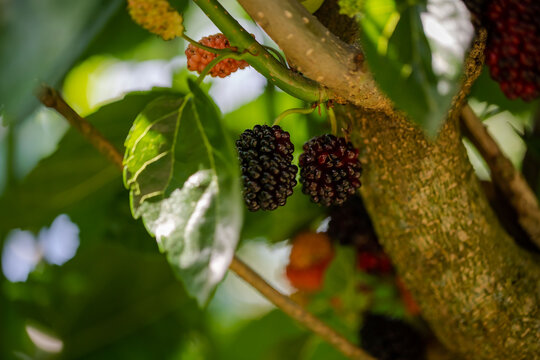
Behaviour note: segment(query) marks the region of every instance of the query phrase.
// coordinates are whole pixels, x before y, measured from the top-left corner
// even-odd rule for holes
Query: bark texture
[[[370,112],[354,107],[347,107],[339,110],[352,129],[352,140],[361,148],[364,167],[362,194],[381,242],[422,309],[422,313],[445,346],[469,359],[540,359],[540,267],[537,259],[517,246],[501,227],[491,209],[472,168],[461,140],[457,117],[459,113],[454,111],[436,142],[427,141],[422,132],[400,115],[389,116],[380,112]]]
[[[308,16],[290,0],[273,0],[270,7],[265,0],[239,0],[243,6],[305,74],[339,93],[354,105],[337,107],[338,116],[349,130],[352,141],[361,149],[364,168],[362,194],[380,240],[421,308],[424,316],[441,342],[450,350],[470,360],[540,359],[540,262],[538,257],[518,247],[503,229],[494,214],[471,166],[461,139],[458,118],[464,104],[466,94],[481,68],[485,31],[479,31],[479,40],[474,45],[466,65],[463,90],[455,99],[446,124],[436,141],[430,141],[399,112],[388,111],[388,102],[377,97],[375,103],[362,97],[378,94],[370,79],[361,85],[368,87],[345,87],[339,82],[351,75],[348,61],[325,61],[329,44],[318,43],[316,52],[308,57],[298,48],[299,44],[310,47],[322,31],[315,19]],[[326,0],[333,4],[317,14],[323,25],[335,31],[339,37],[344,30],[334,0]],[[286,25],[290,25],[295,39],[287,39]],[[354,39],[354,32],[341,39],[348,42]],[[301,26],[303,16],[310,21]],[[286,7],[290,14],[282,15]],[[274,21],[280,26],[270,26]]]

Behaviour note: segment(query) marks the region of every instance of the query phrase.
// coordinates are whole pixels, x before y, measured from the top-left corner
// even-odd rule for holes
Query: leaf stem
[[[280,121],[287,116],[291,114],[308,114],[312,113],[315,109],[315,107],[311,107],[309,108],[292,108],[285,111],[280,114],[275,120],[273,124],[274,125],[279,125]]]
[[[363,360],[376,360],[356,346],[289,298],[274,288],[252,269],[234,255],[230,265],[230,270],[234,272],[241,278],[256,289],[277,307],[313,332],[317,334],[334,346],[350,359]],[[37,97],[44,105],[55,109],[75,128],[80,132],[86,140],[118,167],[122,172],[123,168],[122,156],[115,146],[85,119],[79,115],[64,101],[56,90],[44,85],[38,91]]]
[[[268,79],[270,82],[289,94],[307,102],[317,102],[322,97],[323,100],[327,100],[333,96],[328,90],[316,82],[290,70],[271,54],[248,33],[223,7],[217,0],[193,0],[210,19],[225,35],[229,40],[230,44],[238,48],[240,52],[247,51],[251,56],[246,56],[245,60],[256,70]]]

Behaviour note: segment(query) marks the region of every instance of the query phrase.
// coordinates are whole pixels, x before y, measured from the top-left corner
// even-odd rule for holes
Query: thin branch
[[[375,110],[392,110],[392,105],[388,98],[379,91],[374,80],[365,65],[363,55],[360,50],[345,43],[334,35],[301,5],[299,1],[293,0],[238,0],[246,11],[265,31],[278,45],[299,71],[308,77],[324,85],[337,95],[336,101],[341,102],[347,101],[356,105]]]
[[[461,119],[468,136],[479,151],[491,170],[491,176],[493,181],[501,190],[515,209],[518,215],[518,221],[539,249],[540,247],[540,209],[536,196],[529,186],[521,173],[517,171],[511,162],[502,152],[498,145],[488,132],[486,128],[481,121],[474,113],[469,105],[465,105],[462,111]]]
[[[271,54],[227,12],[218,0],[194,0],[194,2],[224,34],[232,45],[238,48],[240,52],[246,52],[250,54],[245,59],[252,67],[265,77],[273,84],[288,93],[307,102],[315,102],[322,98],[324,101],[336,96],[330,91],[318,83],[299,74],[289,69]]]
[[[334,346],[349,358],[359,360],[376,360],[326,325],[288,297],[282,294],[270,285],[252,269],[235,256],[230,265],[230,269],[245,281],[251,285],[285,313],[313,332],[317,334]],[[123,171],[123,158],[120,152],[95,128],[85,119],[80,116],[65,102],[57,91],[46,86],[42,86],[38,92],[38,98],[44,105],[55,109],[75,128],[82,133],[83,137],[118,167]]]
[[[38,90],[36,95],[42,104],[48,107],[53,108],[63,116],[66,120],[84,136],[84,138],[121,170],[123,169],[123,157],[119,151],[91,124],[83,118],[73,109],[68,105],[55,89],[42,85]]]
[[[256,289],[266,298],[288,315],[312,331],[320,336],[339,350],[346,356],[351,359],[366,360],[373,360],[375,359],[337,333],[288,297],[282,294],[275,289],[243,262],[235,256],[229,268],[233,271],[240,277]]]

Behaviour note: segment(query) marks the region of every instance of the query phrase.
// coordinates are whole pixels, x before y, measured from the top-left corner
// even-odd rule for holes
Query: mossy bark
[[[537,258],[518,247],[501,227],[491,209],[472,168],[461,140],[458,118],[459,111],[453,111],[436,141],[428,141],[421,131],[399,114],[391,115],[366,111],[355,107],[343,107],[338,110],[343,120],[349,123],[352,141],[361,149],[364,168],[362,194],[380,240],[422,309],[422,313],[444,346],[468,359],[540,359],[540,264]]]

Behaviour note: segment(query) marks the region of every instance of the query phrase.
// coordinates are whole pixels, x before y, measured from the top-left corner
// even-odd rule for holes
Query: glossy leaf
[[[117,232],[129,226],[127,220],[121,216],[126,213],[122,206],[116,205],[118,201],[126,202],[127,198],[121,184],[121,173],[74,129],[70,129],[59,143],[57,151],[40,162],[21,183],[13,186],[0,199],[0,237],[11,229],[20,228],[36,232],[43,226],[48,226],[60,213],[66,213],[80,227],[82,244],[92,238],[99,238],[106,231]],[[87,120],[96,126],[119,150],[134,119],[147,103],[159,96],[172,93],[168,90],[156,90],[149,92],[137,92],[126,95],[124,99],[101,107],[97,112],[88,116]],[[124,243],[129,244],[132,238],[122,237]]]
[[[239,180],[240,176],[233,143],[222,123],[216,106],[198,87],[194,82],[190,81],[189,86],[192,93],[184,97],[162,97],[149,104],[137,119],[126,141],[125,167],[124,180],[126,187],[130,189],[130,200],[134,217],[142,218],[149,232],[155,236],[161,251],[166,253],[169,261],[191,294],[197,298],[200,304],[206,303],[217,285],[222,279],[234,254],[242,223],[242,203]]]

